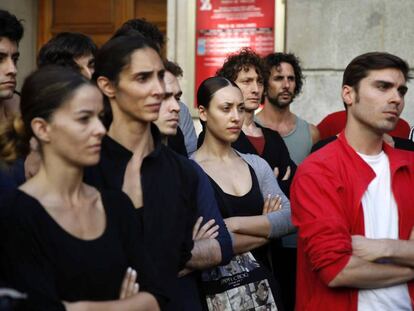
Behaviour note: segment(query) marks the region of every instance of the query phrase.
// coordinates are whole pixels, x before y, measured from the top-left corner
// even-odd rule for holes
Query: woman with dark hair
[[[265,159],[274,172],[280,187],[287,197],[289,197],[289,190],[296,168],[296,164],[291,160],[288,149],[279,133],[259,125],[254,119],[255,113],[259,107],[262,100],[264,89],[264,70],[262,61],[259,55],[249,48],[244,48],[239,51],[228,56],[222,66],[215,74],[234,82],[241,90],[244,98],[245,110],[245,117],[240,134],[237,140],[232,143],[233,148],[243,153],[247,153],[256,154]],[[201,132],[198,138],[198,145],[201,146],[204,136],[204,132]]]
[[[97,54],[94,78],[106,98],[106,104],[111,106],[112,119],[108,124],[108,134],[103,138],[101,159],[98,165],[88,170],[86,181],[96,186],[123,190],[133,201],[139,221],[143,226],[146,249],[159,273],[160,278],[165,286],[170,302],[168,306],[169,310],[183,310],[186,301],[181,301],[182,289],[178,280],[178,274],[184,267],[195,270],[220,263],[226,256],[214,238],[197,239],[198,234],[193,235],[192,229],[196,222],[198,195],[197,189],[200,182],[199,175],[191,161],[177,154],[162,143],[160,133],[153,121],[157,120],[160,108],[165,95],[164,74],[164,65],[155,45],[140,35],[127,35],[113,38],[103,45]],[[214,243],[216,251],[209,252],[210,247],[203,247]],[[212,231],[219,229],[213,225]],[[191,293],[189,300],[194,298]]]
[[[255,260],[270,268],[269,262],[267,258],[268,253],[267,242],[272,238],[276,238],[289,233],[294,229],[290,219],[290,206],[289,201],[280,189],[269,165],[258,156],[249,154],[240,154],[230,146],[239,136],[244,119],[244,102],[242,93],[235,83],[222,77],[213,77],[202,82],[197,93],[197,102],[201,121],[204,123],[205,137],[202,145],[195,153],[192,158],[204,169],[212,182],[222,215],[228,228],[233,234],[233,249],[236,254],[242,254],[251,250]]]
[[[99,118],[103,110],[102,95],[96,87],[78,73],[56,66],[48,66],[34,72],[26,79],[22,89],[21,116],[14,119],[0,134],[0,157],[10,161],[29,152],[29,139],[34,136],[39,145],[42,162],[37,174],[2,199],[0,210],[0,272],[7,284],[28,294],[28,305],[25,310],[158,310],[164,299],[161,292],[153,282],[152,267],[144,252],[131,201],[121,192],[102,192],[82,182],[83,168],[97,163],[105,130]]]

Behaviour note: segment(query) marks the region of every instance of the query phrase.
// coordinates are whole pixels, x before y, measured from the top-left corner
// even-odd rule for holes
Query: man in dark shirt
[[[23,27],[21,23],[15,16],[4,10],[0,10],[0,124],[3,124],[7,118],[19,113],[19,106],[20,98],[15,90],[16,86],[17,64],[19,57],[18,45],[23,35]],[[24,176],[23,161],[21,160],[11,166],[7,165],[0,160],[0,194],[8,189],[16,187],[24,181]]]
[[[168,60],[164,60],[164,66],[166,70],[164,78],[165,86],[165,96],[162,103],[159,114],[158,119],[154,122],[157,126],[163,135],[163,142],[176,152],[186,157],[188,157],[183,134],[179,127],[181,107],[179,103],[182,95],[182,91],[179,83],[178,78],[182,77],[182,69],[176,64]]]
[[[218,226],[217,237],[206,241],[196,241],[195,247],[202,248],[201,252],[197,252],[193,251],[193,260],[197,260],[197,256],[205,262],[205,266],[210,266],[214,264],[211,257],[203,258],[208,254],[217,254],[221,253],[221,264],[227,263],[233,255],[231,239],[218,208],[213,189],[207,176],[195,161],[188,161],[196,170],[199,178],[199,182],[197,192],[197,214],[199,218],[200,225],[205,224],[198,230],[200,233],[206,230],[214,230],[214,225]],[[182,93],[178,78],[182,76],[182,69],[176,64],[165,59],[164,64],[166,70],[164,78],[165,86],[165,96],[162,102],[158,119],[154,122],[157,126],[163,136],[163,141],[172,149],[180,153],[180,150],[185,150],[184,140],[181,141],[181,146],[177,144],[177,140],[170,139],[178,134],[179,127],[178,126],[180,106],[180,98]],[[182,276],[179,281],[181,298],[184,304],[183,308],[190,311],[201,310],[200,299],[197,290],[197,286],[196,279],[198,275],[196,271],[188,275]],[[181,273],[191,272],[191,270],[187,269]],[[171,145],[172,140],[175,144]]]

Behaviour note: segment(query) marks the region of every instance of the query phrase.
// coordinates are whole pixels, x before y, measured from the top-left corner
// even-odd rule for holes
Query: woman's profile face
[[[105,133],[105,129],[101,122],[100,117],[103,112],[103,96],[96,86],[85,84],[74,91],[72,97],[61,105],[52,115],[48,125],[48,141],[43,143],[47,149],[53,152],[64,161],[79,166],[87,166],[96,164],[99,160],[101,145],[101,141]]]
[[[164,68],[162,60],[156,51],[151,48],[146,48],[135,50],[130,56],[130,63],[120,72],[118,84],[116,86],[115,101],[120,111],[129,119],[144,122],[152,122],[157,120],[165,90],[164,79]]]
[[[245,112],[243,96],[240,90],[236,87],[229,85],[217,91],[210,100],[208,108],[200,107],[200,119],[206,122],[207,131],[221,141],[231,143],[237,140],[238,137],[242,128]]]

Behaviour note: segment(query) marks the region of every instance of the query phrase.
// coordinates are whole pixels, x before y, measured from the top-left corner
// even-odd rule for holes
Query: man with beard
[[[264,58],[265,72],[265,102],[263,110],[256,115],[256,121],[262,125],[275,131],[279,132],[288,148],[291,159],[298,165],[300,164],[311,151],[312,145],[319,140],[319,133],[316,127],[302,119],[290,111],[290,105],[295,97],[301,91],[303,84],[303,77],[298,58],[294,54],[278,53],[273,53]],[[275,257],[276,259],[275,265],[284,267],[279,272],[278,279],[282,285],[285,292],[285,303],[288,310],[293,310],[295,298],[296,262],[296,258],[297,234],[292,234],[282,238],[282,247],[278,250],[279,256]]]
[[[319,140],[319,133],[316,127],[302,119],[290,111],[290,105],[295,97],[300,93],[303,83],[303,77],[298,58],[294,54],[280,53],[273,53],[264,58],[265,66],[266,79],[265,102],[263,110],[256,115],[257,122],[264,126],[280,133],[288,148],[291,157],[298,166],[310,152],[312,145]]]

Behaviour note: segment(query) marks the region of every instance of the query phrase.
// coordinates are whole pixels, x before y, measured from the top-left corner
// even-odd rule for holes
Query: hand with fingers
[[[137,278],[137,274],[135,270],[129,267],[126,272],[123,279],[119,295],[119,300],[123,300],[131,297],[139,293],[139,284],[136,282]],[[64,306],[67,311],[79,311],[94,310],[98,310],[96,307],[92,308],[89,302],[82,301],[76,302],[71,302],[63,301]],[[98,309],[101,310],[101,308]]]
[[[284,181],[289,179],[291,174],[291,169],[289,165],[286,170],[286,172],[282,179]]]
[[[203,219],[204,218],[200,216],[197,220],[193,228],[193,239],[194,241],[204,239],[214,239],[218,236],[218,232],[219,226],[215,225],[215,221],[216,220],[212,219],[208,221],[202,226],[201,226]]]
[[[286,172],[282,179],[280,179],[284,181],[289,179],[291,174],[291,169],[289,165],[286,170]],[[280,172],[278,167],[274,167],[273,172],[276,178],[278,178]]]
[[[276,178],[278,178],[279,174],[279,168],[278,167],[274,167],[273,172]]]
[[[137,282],[137,274],[135,270],[130,267],[129,267],[126,272],[121,286],[119,297],[121,299],[125,299],[135,295],[139,292],[139,285]]]
[[[276,211],[281,209],[282,205],[282,201],[280,196],[279,195],[271,196],[269,193],[267,197],[265,200],[263,207],[263,212],[262,210],[263,215]]]

